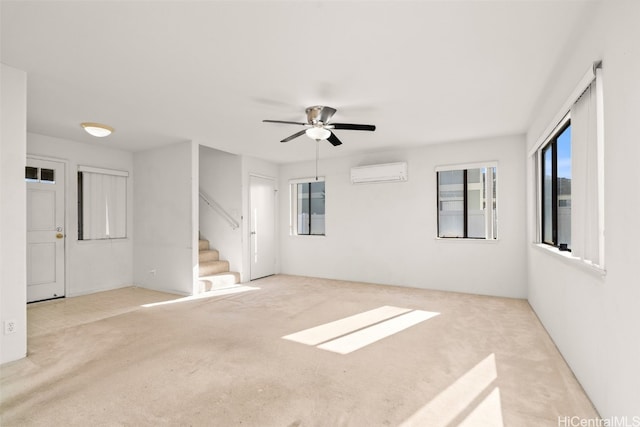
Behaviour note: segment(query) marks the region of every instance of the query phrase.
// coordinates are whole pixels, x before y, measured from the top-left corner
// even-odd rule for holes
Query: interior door
[[[250,238],[251,252],[250,279],[252,280],[275,274],[276,259],[275,254],[275,199],[276,195],[275,180],[263,177],[250,176],[250,214],[251,234]]]
[[[65,223],[64,214],[65,164],[59,162],[28,158],[25,173],[27,185],[27,301],[31,302],[65,296],[65,254]]]

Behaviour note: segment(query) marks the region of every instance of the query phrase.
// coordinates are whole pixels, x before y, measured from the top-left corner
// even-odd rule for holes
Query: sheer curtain
[[[126,177],[122,176],[98,173],[82,172],[83,194],[82,200],[83,232],[83,239],[87,240],[94,239],[126,238]]]
[[[603,176],[603,158],[604,153],[602,125],[602,92],[601,69],[598,69],[594,80],[571,108],[572,142],[571,140],[572,174],[571,191],[572,215],[571,222],[572,252],[574,256],[589,262],[597,266],[604,267],[603,215],[604,211]]]

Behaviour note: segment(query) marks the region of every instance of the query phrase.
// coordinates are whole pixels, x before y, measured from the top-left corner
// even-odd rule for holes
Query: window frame
[[[326,237],[326,182],[325,177],[313,177],[311,178],[302,178],[289,180],[290,198],[290,236],[315,237]],[[324,202],[325,218],[323,218],[324,224],[324,233],[320,234],[312,234],[311,223],[309,225],[309,233],[298,233],[298,184],[311,184],[317,182],[325,182],[325,197]],[[311,221],[311,215],[309,215],[309,221]],[[310,197],[311,193],[309,193]]]
[[[483,162],[439,166],[435,168],[436,176],[436,239],[445,240],[484,241],[497,241],[499,238],[497,223],[499,202],[498,197],[498,161],[487,161]],[[447,172],[450,171],[463,171],[463,236],[441,236],[440,229],[440,172]],[[491,197],[495,202],[495,213],[492,205],[490,210],[485,208],[485,224],[491,224],[488,231],[485,226],[485,237],[469,237],[468,234],[468,171],[474,169],[484,169],[491,170],[490,175],[491,179],[486,179],[484,183],[485,197]],[[495,189],[492,184],[490,191],[487,191],[488,183],[493,183],[495,179]],[[489,204],[486,200],[485,206]]]
[[[558,194],[558,152],[557,145],[558,139],[571,125],[571,119],[569,112],[537,150],[538,168],[539,207],[539,224],[540,230],[538,238],[539,242],[562,251],[572,252],[569,247],[562,247],[558,237],[559,233],[558,224],[558,207],[559,203]],[[551,150],[551,237],[551,241],[546,241],[545,230],[547,223],[545,216],[545,199],[546,195],[544,179],[546,171],[544,158],[546,150]],[[569,227],[569,234],[571,231],[571,227]]]

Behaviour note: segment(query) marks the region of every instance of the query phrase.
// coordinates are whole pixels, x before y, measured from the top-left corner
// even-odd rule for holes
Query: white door
[[[58,162],[28,158],[25,174],[27,185],[27,301],[31,302],[65,296],[65,270],[64,253],[65,247],[64,192],[65,164]]]
[[[251,252],[250,279],[252,280],[275,274],[275,266],[276,262],[275,251],[275,199],[276,193],[275,180],[256,176],[250,176],[250,214],[251,234],[250,238]]]

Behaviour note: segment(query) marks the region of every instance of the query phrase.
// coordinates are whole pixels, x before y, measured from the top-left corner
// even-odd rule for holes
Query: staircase
[[[229,261],[219,260],[219,251],[210,248],[208,240],[199,240],[199,292],[203,292],[231,287],[240,283],[240,273],[229,271]]]

